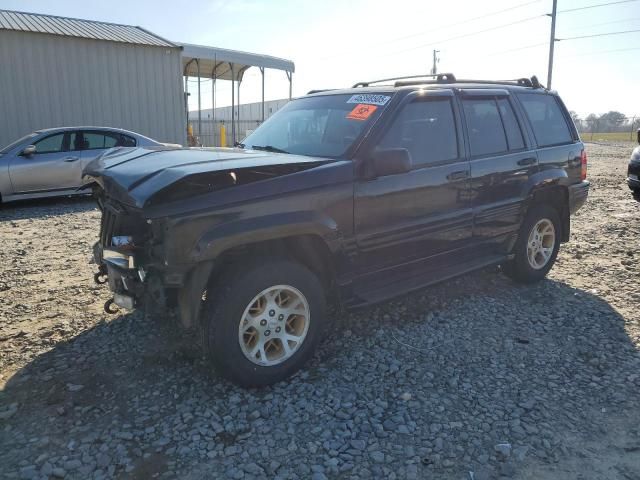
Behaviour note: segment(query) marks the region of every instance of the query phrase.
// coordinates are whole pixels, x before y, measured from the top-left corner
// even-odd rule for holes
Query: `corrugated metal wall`
[[[180,52],[177,48],[157,47],[84,39],[63,37],[46,34],[0,30],[0,146],[4,145],[36,129],[52,127],[83,125],[106,126],[128,129],[165,142],[186,143],[184,104]]]

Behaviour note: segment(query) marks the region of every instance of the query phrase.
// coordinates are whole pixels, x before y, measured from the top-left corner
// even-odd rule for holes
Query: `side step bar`
[[[506,255],[494,255],[477,260],[471,259],[451,265],[435,266],[425,260],[402,266],[383,276],[379,275],[369,280],[365,278],[354,280],[353,292],[354,300],[347,306],[353,308],[378,303],[409,292],[421,289],[430,285],[443,281],[486,267],[501,264],[510,258]]]

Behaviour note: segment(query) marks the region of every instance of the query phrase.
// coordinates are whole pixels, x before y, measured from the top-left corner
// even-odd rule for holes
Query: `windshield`
[[[371,123],[379,116],[381,111],[391,98],[391,94],[379,94],[373,95],[365,94],[357,95],[345,94],[301,98],[290,102],[271,117],[244,140],[243,148],[294,154],[337,158],[343,156]]]
[[[0,149],[0,154],[5,154],[7,153],[14,148],[27,140],[36,136],[37,136],[37,133],[31,133],[13,142],[6,146],[1,150]]]

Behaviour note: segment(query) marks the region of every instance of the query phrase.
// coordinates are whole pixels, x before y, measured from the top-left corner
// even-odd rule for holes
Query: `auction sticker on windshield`
[[[348,103],[367,104],[383,106],[388,102],[391,97],[386,95],[370,94],[358,94],[351,96],[347,102]]]
[[[378,107],[374,105],[361,104],[357,104],[353,109],[347,116],[346,119],[359,120],[365,120],[369,118],[373,114]]]

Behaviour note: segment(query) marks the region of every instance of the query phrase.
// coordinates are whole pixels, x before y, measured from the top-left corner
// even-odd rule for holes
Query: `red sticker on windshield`
[[[347,119],[360,120],[365,120],[369,118],[375,111],[378,107],[374,105],[362,104],[357,104],[353,109],[346,117]]]

